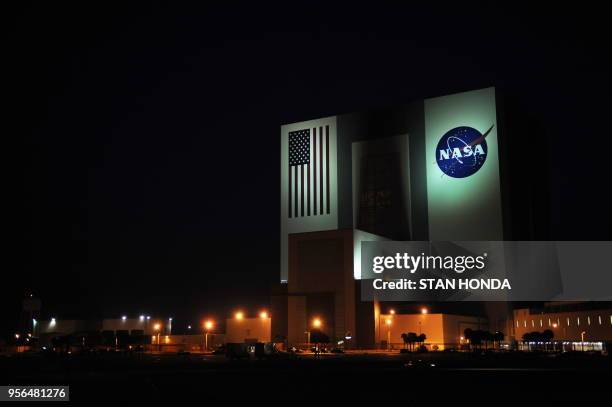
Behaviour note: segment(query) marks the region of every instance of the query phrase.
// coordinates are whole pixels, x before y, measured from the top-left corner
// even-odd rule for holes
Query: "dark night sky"
[[[17,224],[4,264],[2,288],[4,331],[18,314],[20,297],[31,289],[44,300],[45,311],[59,316],[108,315],[148,313],[193,318],[212,312],[222,316],[231,304],[253,307],[267,304],[269,285],[279,279],[279,127],[282,123],[409,102],[415,99],[493,85],[516,92],[524,109],[543,123],[553,163],[548,175],[551,188],[550,219],[552,236],[558,239],[610,239],[609,201],[601,198],[610,185],[606,153],[609,149],[610,69],[605,13],[600,10],[549,9],[544,12],[509,7],[447,8],[339,8],[304,6],[291,9],[261,8],[194,9],[163,6],[111,7],[106,3],[71,6],[48,2],[2,12],[4,88],[9,101],[3,138],[18,144],[4,155],[16,160],[5,173],[16,190],[4,197],[16,206],[4,214]],[[525,141],[525,154],[539,154]]]

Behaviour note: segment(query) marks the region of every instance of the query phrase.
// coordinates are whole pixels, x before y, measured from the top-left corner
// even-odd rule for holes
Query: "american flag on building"
[[[289,156],[288,197],[288,218],[294,218],[308,216],[317,216],[330,214],[330,185],[329,162],[329,126],[327,125],[289,132],[289,147],[288,152]]]

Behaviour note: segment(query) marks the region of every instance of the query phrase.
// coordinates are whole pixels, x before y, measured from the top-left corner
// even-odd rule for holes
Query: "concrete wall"
[[[157,340],[157,336],[152,336],[150,347],[152,351],[173,352],[183,351],[194,352],[201,352],[205,350],[206,342],[206,337],[203,333],[198,335],[160,335],[158,344]],[[208,349],[211,350],[225,343],[225,334],[208,334]]]
[[[336,230],[330,231],[295,234],[289,235],[288,330],[289,343],[304,343],[306,339],[305,331],[309,328],[314,318],[320,318],[323,322],[321,330],[331,338],[344,338],[347,332],[357,337],[355,317],[355,285],[353,275],[353,230]]]
[[[287,300],[288,300],[288,340],[289,344],[295,344],[305,342],[306,340],[305,332],[307,328],[306,300],[306,296],[294,295],[290,295]]]
[[[249,341],[258,342],[271,342],[271,318],[261,318],[248,318],[238,319],[234,318],[226,320],[226,343],[241,343]]]
[[[520,341],[525,333],[537,331],[541,332],[548,329],[554,332],[554,340],[581,341],[581,332],[585,332],[584,341],[612,341],[612,309],[592,310],[552,313],[547,313],[531,314],[529,309],[519,309],[514,311],[514,335],[515,339]]]
[[[141,331],[146,335],[152,335],[157,333],[154,328],[156,324],[160,324],[160,331],[161,335],[171,334],[168,330],[168,320],[155,319],[145,320],[141,320],[138,318],[128,318],[125,320],[119,319],[89,320],[64,320],[56,319],[54,323],[50,320],[42,320],[37,322],[35,335],[56,333],[59,335],[65,335],[77,332],[90,331],[126,331],[130,333],[133,331]]]
[[[118,331],[119,330],[126,330],[130,332],[134,330],[141,330],[144,334],[151,335],[156,332],[154,328],[156,324],[160,324],[160,330],[161,334],[168,334],[167,327],[168,321],[159,319],[141,320],[138,318],[127,318],[125,321],[119,318],[120,319],[104,319],[102,322],[102,330]]]
[[[447,347],[456,347],[460,342],[460,338],[466,328],[477,329],[488,329],[487,323],[485,319],[476,317],[468,316],[444,314],[380,314],[377,335],[377,344],[386,343],[390,334],[390,342],[394,348],[400,348],[404,346],[401,334],[404,333],[414,332],[418,335],[424,333],[427,337],[425,343],[430,349],[435,345],[440,351]],[[390,326],[386,321],[391,321]]]
[[[74,320],[64,320],[56,319],[55,321],[49,320],[44,320],[38,321],[34,334],[35,336],[55,334],[58,335],[65,335],[77,332],[102,330],[102,325],[100,321]]]

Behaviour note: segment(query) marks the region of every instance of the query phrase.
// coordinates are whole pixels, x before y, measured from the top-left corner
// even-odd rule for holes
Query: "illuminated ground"
[[[233,399],[298,400],[305,397],[369,398],[398,400],[431,399],[452,395],[463,400],[482,397],[486,394],[504,398],[524,396],[530,394],[540,400],[564,400],[568,392],[584,400],[607,394],[610,371],[610,358],[581,355],[552,356],[527,354],[478,356],[465,354],[446,354],[402,355],[396,354],[366,354],[326,355],[316,358],[308,353],[294,359],[228,361],[224,356],[185,355],[149,355],[127,356],[121,355],[53,357],[30,355],[0,358],[1,384],[71,384],[71,400],[105,399],[169,400],[186,397],[220,401]]]

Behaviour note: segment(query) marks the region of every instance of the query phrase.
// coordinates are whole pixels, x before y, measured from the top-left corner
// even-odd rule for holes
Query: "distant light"
[[[205,327],[207,330],[211,330],[213,328],[214,324],[211,320],[207,320],[205,323]]]
[[[126,321],[127,317],[125,316],[123,316],[121,317],[122,321]]]
[[[152,317],[148,316],[146,318],[147,320],[151,320],[149,319]]]
[[[144,321],[145,317],[144,315],[140,315],[139,319],[140,321]]]
[[[37,322],[38,321],[34,318],[32,319],[33,325],[34,326],[36,326]]]
[[[422,314],[426,314],[428,313],[428,309],[426,308],[422,308],[421,311]]]
[[[188,325],[187,329],[188,328],[190,331],[192,329],[191,325]]]
[[[158,322],[157,324],[154,325],[154,329],[156,330],[160,330],[161,326]]]
[[[266,311],[262,311],[260,314],[260,318],[263,319],[269,318],[268,317],[268,313]]]
[[[390,309],[389,312],[391,315],[395,315],[395,310],[394,309]]]
[[[313,326],[316,328],[320,328],[322,324],[322,322],[319,318],[315,318],[313,321]]]
[[[392,320],[390,319],[386,319],[386,323],[387,325],[391,325],[392,324]]]
[[[50,322],[50,326],[54,326],[56,324],[56,320],[55,318],[51,318]]]
[[[462,341],[465,339],[462,335],[460,338],[461,342]]]
[[[17,332],[15,335],[16,340],[17,339],[21,338],[20,337],[20,336]]]
[[[552,326],[553,328],[557,328],[558,326],[558,324],[557,323],[553,323]]]
[[[238,320],[242,320],[244,317],[243,312],[240,311],[235,313],[235,318]]]
[[[32,334],[30,333],[28,333],[28,337],[32,337]]]
[[[174,319],[171,317],[170,316],[169,321],[172,321]]]

